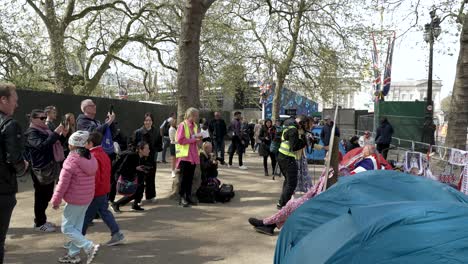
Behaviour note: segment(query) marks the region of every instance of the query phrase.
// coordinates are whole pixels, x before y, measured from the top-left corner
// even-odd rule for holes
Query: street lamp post
[[[435,8],[430,12],[431,22],[425,25],[424,34],[424,39],[429,45],[429,60],[428,79],[428,83],[426,101],[426,113],[424,126],[423,130],[422,141],[431,145],[435,144],[434,136],[435,130],[435,126],[433,120],[433,111],[432,88],[433,80],[432,82],[433,62],[433,48],[435,40],[440,36],[441,30],[440,23],[441,23],[440,19],[436,14]]]

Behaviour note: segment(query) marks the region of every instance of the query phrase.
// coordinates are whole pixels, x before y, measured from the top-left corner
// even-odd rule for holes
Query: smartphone
[[[114,111],[113,112],[114,109],[112,104],[111,104],[109,109],[109,113],[112,115]]]

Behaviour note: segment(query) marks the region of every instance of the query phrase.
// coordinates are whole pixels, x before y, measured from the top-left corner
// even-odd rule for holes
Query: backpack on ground
[[[223,203],[228,202],[232,199],[235,195],[234,189],[232,184],[222,184],[221,187],[220,187],[216,197],[216,200]]]
[[[219,186],[220,182],[217,178],[212,178],[207,180],[207,182],[202,183],[202,184],[197,191],[196,196],[197,194],[198,202],[203,203],[216,203],[217,199],[216,199],[220,188]]]

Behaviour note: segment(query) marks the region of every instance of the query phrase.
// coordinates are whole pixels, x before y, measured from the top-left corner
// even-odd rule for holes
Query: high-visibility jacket
[[[294,126],[289,126],[284,130],[281,138],[281,142],[279,150],[279,152],[283,154],[284,155],[291,157],[296,158],[296,156],[295,152],[292,151],[292,147],[290,146],[289,141],[285,140],[284,135],[288,130],[292,128],[297,128]]]
[[[176,158],[181,158],[188,157],[189,152],[190,144],[179,144],[178,141],[175,145],[176,151]],[[187,122],[185,120],[184,122],[184,130],[185,136],[188,140],[190,137],[190,130]],[[194,132],[195,134],[197,130],[198,132],[198,128],[197,124],[194,124]]]

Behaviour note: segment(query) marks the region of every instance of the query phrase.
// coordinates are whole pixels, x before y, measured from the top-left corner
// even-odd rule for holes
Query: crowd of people
[[[169,115],[157,129],[152,113],[145,113],[142,117],[142,126],[136,129],[128,141],[123,137],[116,124],[116,114],[110,109],[104,122],[96,119],[96,104],[90,99],[83,100],[80,106],[82,113],[75,119],[74,113],[65,113],[59,122],[59,110],[54,106],[47,106],[42,109],[33,109],[29,115],[30,125],[24,132],[12,117],[17,105],[18,98],[14,85],[0,84],[0,130],[2,143],[0,166],[2,173],[0,180],[1,209],[0,222],[0,260],[3,260],[3,247],[12,212],[15,205],[17,188],[16,177],[30,173],[33,182],[34,192],[34,230],[45,233],[57,231],[58,226],[48,221],[46,211],[50,203],[53,209],[59,209],[62,201],[66,202],[63,212],[61,231],[70,241],[63,246],[68,250],[67,254],[59,259],[59,263],[79,263],[81,249],[87,254],[87,263],[91,263],[99,248],[98,244],[86,238],[88,227],[93,225],[93,220],[99,216],[110,230],[110,240],[105,244],[111,246],[124,243],[125,239],[113,214],[122,212],[120,208],[130,203],[133,211],[144,211],[143,204],[156,202],[156,175],[159,152],[161,161],[165,164],[168,148],[171,159],[171,177],[180,176],[179,203],[183,208],[198,205],[192,185],[196,167],[200,166],[202,183],[213,182],[218,176],[218,165],[232,167],[234,156],[238,155],[238,167],[242,170],[248,170],[242,158],[249,147],[263,158],[264,176],[281,174],[286,178],[276,207],[282,211],[296,192],[305,193],[304,197],[311,197],[317,189],[308,173],[306,151],[311,148],[329,150],[333,122],[328,115],[320,124],[318,119],[299,116],[285,121],[275,120],[245,121],[241,112],[235,112],[233,119],[228,125],[219,112],[215,112],[213,120],[200,119],[199,112],[195,107],[187,109],[183,121],[177,125],[175,112]],[[384,152],[388,147],[388,137],[393,131],[387,120],[383,120],[377,132],[377,149]],[[271,221],[251,220],[252,225],[270,235],[278,225]],[[351,142],[360,146],[369,146],[374,144],[369,132]],[[317,125],[323,125],[321,139],[323,147],[310,131]],[[225,157],[225,138],[230,139],[227,163]],[[269,219],[284,219],[284,216],[277,216]],[[334,136],[341,136],[338,127]],[[116,201],[117,194],[123,195]]]

